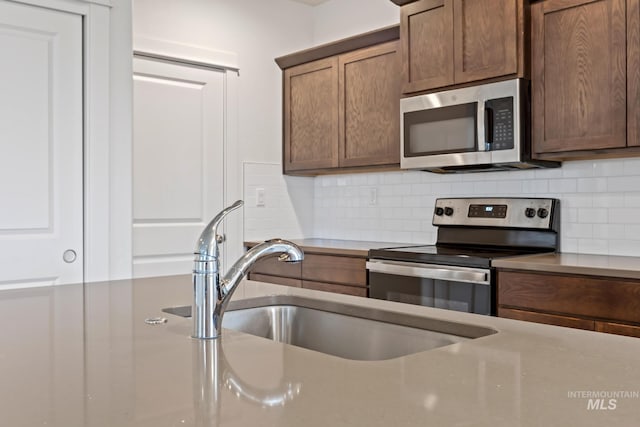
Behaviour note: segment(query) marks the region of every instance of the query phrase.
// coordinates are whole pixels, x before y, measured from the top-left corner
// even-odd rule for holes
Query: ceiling
[[[291,0],[297,2],[302,3],[313,6],[315,6],[325,2],[329,0]]]

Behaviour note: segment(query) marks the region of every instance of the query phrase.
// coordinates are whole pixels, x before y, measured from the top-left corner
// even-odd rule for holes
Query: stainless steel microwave
[[[538,161],[531,159],[529,80],[513,79],[504,81],[416,96],[402,99],[400,104],[401,114],[401,168],[406,169],[418,169],[441,173],[523,169],[542,167],[559,167],[559,162]]]

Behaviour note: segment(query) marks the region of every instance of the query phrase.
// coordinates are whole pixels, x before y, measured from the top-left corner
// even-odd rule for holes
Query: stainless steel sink
[[[293,296],[271,296],[232,302],[223,318],[223,327],[284,343],[352,360],[385,360],[408,355],[492,334],[497,331],[489,328],[362,307]],[[163,311],[186,317],[190,317],[190,307],[175,307]]]

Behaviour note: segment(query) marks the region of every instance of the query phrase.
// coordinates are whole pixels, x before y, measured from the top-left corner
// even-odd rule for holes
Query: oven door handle
[[[366,268],[371,272],[413,277],[431,279],[448,280],[452,281],[473,283],[477,284],[490,285],[491,275],[490,270],[469,268],[417,263],[411,263],[391,261],[384,261],[372,259],[366,263]]]

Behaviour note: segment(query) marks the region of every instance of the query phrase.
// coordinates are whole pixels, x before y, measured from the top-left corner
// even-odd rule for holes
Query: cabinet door
[[[518,73],[517,57],[518,37],[517,32],[518,12],[522,13],[522,9],[518,10],[515,0],[476,0],[472,1],[454,0],[453,10],[454,20],[455,84]]]
[[[287,277],[275,276],[268,275],[258,274],[251,272],[248,279],[252,280],[292,287],[302,287],[302,282],[300,279],[296,279]]]
[[[340,119],[339,136],[339,167],[381,165],[399,163],[399,133],[400,63],[398,55],[398,42],[392,42],[359,50],[339,57],[339,115]]]
[[[338,167],[338,57],[331,57],[287,69],[284,73],[284,166],[285,172],[290,171]]]
[[[534,312],[529,311],[498,307],[498,317],[500,317],[537,323],[574,328],[589,330],[594,330],[594,321],[592,320],[560,315]]]
[[[452,0],[421,0],[417,2],[401,7],[401,29],[403,76],[403,94],[431,89],[454,84],[453,56],[453,13]]]
[[[337,293],[357,296],[366,297],[366,288],[360,287],[343,285],[331,283],[316,282],[303,280],[302,285],[303,288],[327,292]]]
[[[549,0],[531,5],[532,27],[533,149],[535,153],[568,152],[578,150],[594,150],[626,146],[626,62],[625,5],[624,0],[605,0],[587,1],[565,0]]]
[[[595,330],[599,332],[611,333],[612,334],[622,335],[640,338],[640,327],[638,326],[628,325],[610,322],[596,321],[595,324]]]

